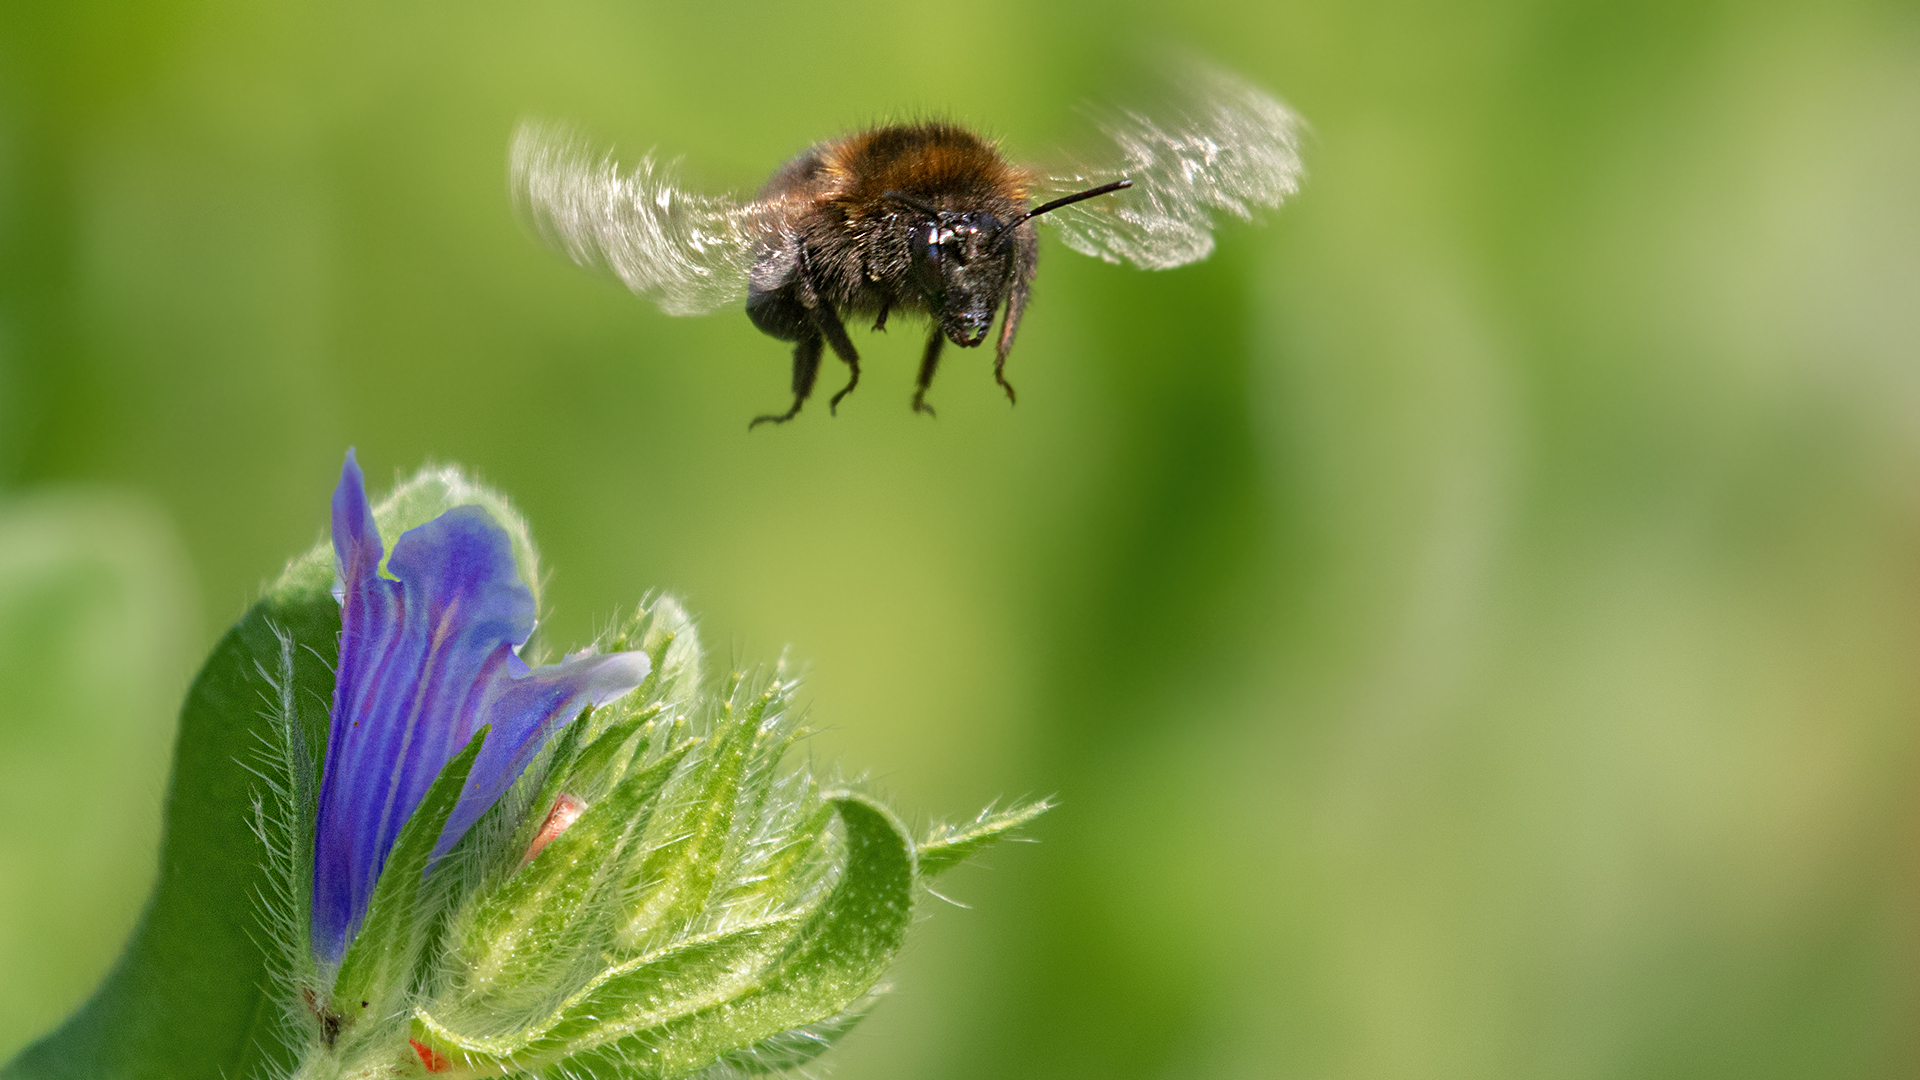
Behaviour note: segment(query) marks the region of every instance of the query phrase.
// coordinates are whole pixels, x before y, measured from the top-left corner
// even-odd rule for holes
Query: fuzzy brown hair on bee
[[[829,401],[830,412],[859,384],[861,360],[845,326],[848,318],[870,319],[879,331],[895,312],[926,316],[930,324],[911,407],[932,414],[925,399],[947,343],[970,349],[986,342],[995,315],[1005,310],[995,345],[994,380],[1013,401],[1004,368],[1031,293],[1040,247],[1037,224],[1054,223],[1071,249],[1158,270],[1201,259],[1211,251],[1214,210],[1245,218],[1295,192],[1300,178],[1296,117],[1282,105],[1232,76],[1195,65],[1170,86],[1159,111],[1119,111],[1102,119],[1103,159],[1058,170],[1011,163],[993,142],[956,123],[924,122],[883,126],[815,144],[778,170],[752,201],[691,194],[650,157],[623,171],[608,154],[595,159],[578,139],[546,125],[523,124],[512,153],[513,186],[519,206],[548,241],[582,264],[607,269],[673,314],[699,313],[745,296],[747,314],[762,332],[793,345],[791,407],[756,418],[750,426],[793,419],[811,397],[826,348],[849,367],[848,381]]]

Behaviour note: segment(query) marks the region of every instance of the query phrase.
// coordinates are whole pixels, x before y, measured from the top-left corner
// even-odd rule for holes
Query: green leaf
[[[995,814],[984,813],[974,821],[961,826],[948,826],[937,829],[919,843],[916,848],[918,872],[921,879],[930,879],[958,865],[987,847],[1004,838],[1013,830],[1030,822],[1053,807],[1051,803],[1042,800]]]
[[[420,901],[431,854],[452,812],[490,729],[483,725],[458,754],[447,763],[401,830],[378,879],[365,916],[343,960],[333,988],[334,1008],[349,1022],[361,1015],[387,1016],[410,987],[412,974],[423,940]]]
[[[275,735],[268,710],[275,693],[264,673],[278,669],[282,650],[276,627],[294,640],[294,699],[301,725],[325,730],[340,612],[323,583],[319,588],[284,587],[262,600],[222,639],[193,683],[182,712],[167,805],[159,884],[120,961],[93,997],[61,1026],[0,1069],[3,1080],[122,1078],[131,1080],[247,1080],[292,1059],[278,1035],[281,1004],[261,944],[258,905],[270,887],[248,811],[262,781],[246,766]]]

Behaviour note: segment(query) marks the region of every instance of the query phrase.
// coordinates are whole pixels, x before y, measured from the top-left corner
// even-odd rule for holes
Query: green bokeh
[[[0,8],[0,813],[0,1057],[65,1012],[107,964],[145,889],[165,764],[155,759],[191,667],[283,561],[315,540],[347,444],[377,478],[433,458],[465,463],[517,498],[543,546],[553,639],[579,640],[653,586],[684,596],[719,658],[808,660],[818,756],[876,774],[909,816],[968,813],[994,794],[1059,794],[1032,847],[1002,850],[941,888],[966,903],[919,927],[891,1000],[837,1053],[840,1078],[1896,1076],[1920,1071],[1920,693],[1920,16],[1902,4],[1593,2],[873,5],[81,3]],[[1308,190],[1262,228],[1230,227],[1209,263],[1157,275],[1100,265],[1050,245],[1011,371],[1023,398],[1009,411],[979,355],[951,356],[930,422],[907,411],[918,331],[858,336],[869,375],[841,412],[747,435],[744,421],[783,402],[787,356],[736,314],[673,320],[543,251],[516,228],[503,189],[506,138],[523,114],[572,119],[634,153],[655,145],[715,187],[748,188],[809,140],[885,116],[937,110],[984,125],[1030,156],[1073,131],[1073,103],[1111,88],[1142,43],[1184,42],[1283,95],[1314,123]]]

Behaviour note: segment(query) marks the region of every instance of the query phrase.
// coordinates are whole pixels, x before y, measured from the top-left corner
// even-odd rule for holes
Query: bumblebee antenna
[[[1075,203],[1128,188],[1133,187],[1133,180],[1123,179],[1056,199],[1029,210],[1021,216],[1001,226],[996,235],[1014,228],[1028,220]]]

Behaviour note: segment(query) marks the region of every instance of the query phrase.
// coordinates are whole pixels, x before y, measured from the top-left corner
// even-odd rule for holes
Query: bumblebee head
[[[886,197],[919,211],[922,216],[910,236],[911,275],[949,340],[962,347],[975,347],[984,341],[994,313],[1009,289],[1015,258],[1014,245],[1015,229],[1026,221],[1072,204],[1131,187],[1133,181],[1122,179],[1055,199],[1006,221],[990,212],[944,210],[898,191],[887,191]]]
[[[974,347],[984,341],[995,312],[1006,295],[1013,260],[1012,233],[1002,230],[1002,221],[992,213],[939,211],[918,223],[910,238],[912,276],[928,307],[949,340],[962,347]]]

